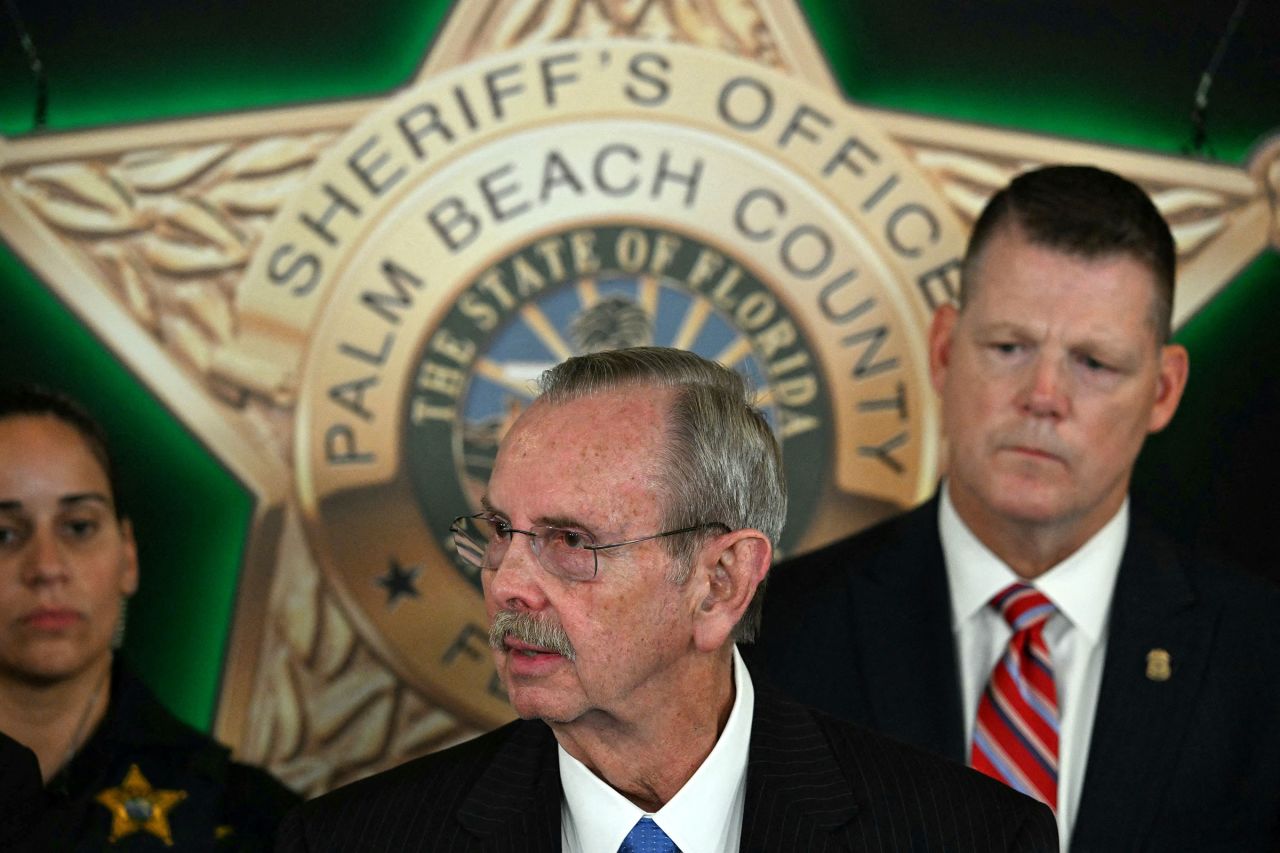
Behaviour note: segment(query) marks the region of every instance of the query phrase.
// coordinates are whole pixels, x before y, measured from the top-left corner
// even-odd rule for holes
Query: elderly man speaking
[[[779,447],[739,375],[685,351],[639,347],[572,358],[544,375],[542,394],[504,437],[480,513],[458,517],[453,527],[457,555],[481,570],[496,667],[520,720],[467,743],[338,790],[293,812],[279,838],[282,850],[538,850],[593,851],[1057,850],[1056,830],[1050,810],[988,778],[756,689],[734,643],[751,639],[759,621],[762,588],[787,509]]]

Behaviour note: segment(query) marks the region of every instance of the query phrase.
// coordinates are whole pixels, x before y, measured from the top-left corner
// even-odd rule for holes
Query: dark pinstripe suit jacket
[[[757,691],[749,756],[741,851],[1057,851],[1056,829],[1049,809],[969,770],[801,707],[763,689]],[[555,738],[545,723],[518,721],[465,744],[411,762],[308,802],[288,816],[278,835],[277,851],[559,851],[561,794]]]
[[[1280,851],[1280,589],[1190,557],[1149,526],[1135,510],[1116,584],[1108,627],[1108,642],[1082,794],[1071,837],[1072,851]],[[960,762],[966,753],[957,653],[951,631],[950,595],[938,529],[936,500],[857,536],[777,566],[771,571],[761,641],[746,651],[757,672],[800,701]],[[1164,681],[1147,678],[1147,654],[1161,648],[1170,654],[1173,675]]]

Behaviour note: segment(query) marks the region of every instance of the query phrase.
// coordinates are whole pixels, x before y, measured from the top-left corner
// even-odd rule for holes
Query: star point
[[[158,789],[154,788],[142,773],[137,764],[131,764],[121,784],[114,788],[104,789],[94,798],[109,810],[112,816],[111,843],[138,832],[146,832],[160,839],[168,846],[173,846],[172,830],[169,823],[169,812],[187,797],[187,791]]]

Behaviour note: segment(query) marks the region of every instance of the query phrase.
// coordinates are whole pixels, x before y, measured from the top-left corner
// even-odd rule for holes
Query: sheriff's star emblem
[[[0,243],[38,275],[240,481],[255,500],[214,734],[311,794],[500,724],[512,715],[488,653],[480,583],[454,560],[447,522],[477,502],[502,433],[531,397],[529,380],[557,361],[615,335],[691,348],[774,382],[767,393],[790,455],[816,465],[792,494],[798,550],[819,546],[932,494],[938,468],[936,403],[928,380],[925,333],[933,309],[953,296],[966,232],[990,195],[1022,170],[1050,163],[1095,163],[1140,183],[1170,222],[1178,248],[1178,325],[1265,248],[1280,245],[1280,135],[1261,145],[1244,168],[873,109],[844,101],[798,3],[763,0],[668,2],[561,0],[456,2],[415,79],[388,96],[0,140]],[[99,797],[117,816],[116,835],[161,826],[177,792],[152,792],[141,776]]]
[[[94,798],[112,813],[112,827],[109,839],[112,843],[137,832],[147,832],[162,840],[168,847],[173,845],[172,831],[169,822],[169,812],[187,797],[187,791],[154,789],[136,764],[131,764],[121,784],[117,787],[105,789]]]

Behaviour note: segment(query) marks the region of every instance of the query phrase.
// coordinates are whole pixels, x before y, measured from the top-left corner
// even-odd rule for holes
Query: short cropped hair
[[[669,388],[675,392],[666,424],[667,440],[662,461],[665,493],[662,497],[664,529],[674,529],[717,521],[733,529],[753,528],[762,531],[776,547],[785,521],[787,498],[779,444],[763,415],[755,406],[751,390],[742,375],[688,351],[656,347],[637,347],[594,353],[571,358],[542,374],[540,399],[553,405],[621,388]],[[697,549],[709,533],[665,538],[664,545],[683,570],[676,582],[686,581]],[[734,630],[734,641],[751,642],[758,632],[763,602],[763,583]]]
[[[1155,282],[1152,323],[1159,343],[1170,340],[1176,269],[1176,251],[1170,228],[1146,193],[1134,183],[1113,173],[1088,165],[1057,165],[1024,172],[991,198],[977,220],[970,237],[961,275],[960,304],[962,311],[972,293],[975,270],[985,246],[1000,229],[1014,224],[1031,243],[1092,260],[1113,255],[1126,255],[1145,265],[1152,272]]]
[[[52,417],[75,430],[103,471],[108,482],[111,500],[118,518],[124,518],[124,512],[120,506],[117,475],[104,429],[82,404],[64,393],[45,388],[38,385],[27,384],[0,389],[0,420],[19,416],[42,417]]]

